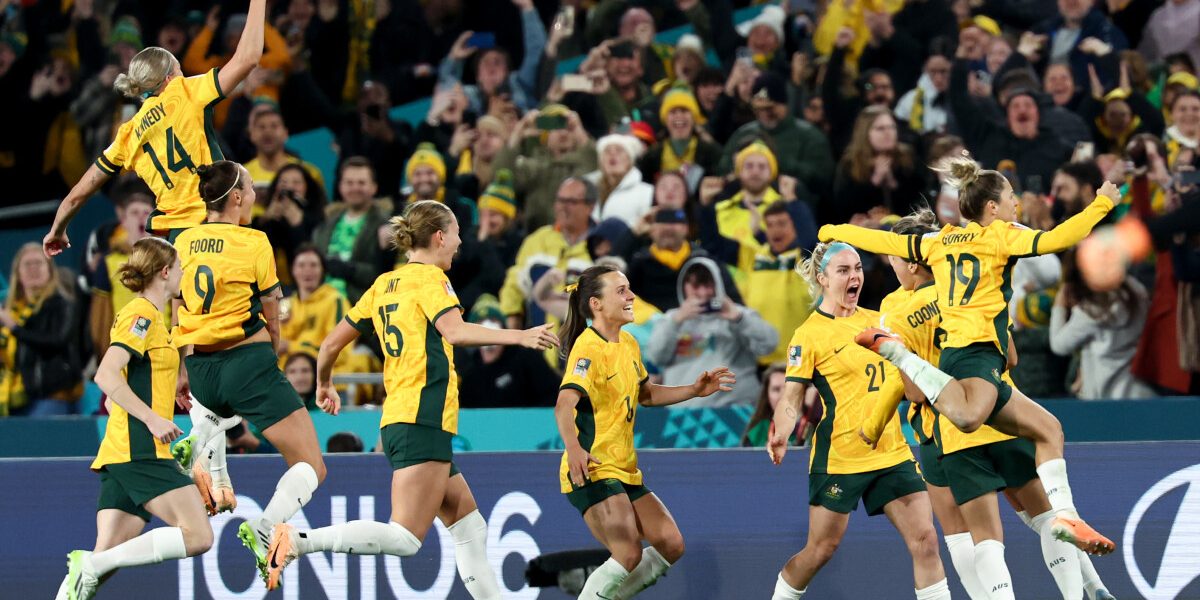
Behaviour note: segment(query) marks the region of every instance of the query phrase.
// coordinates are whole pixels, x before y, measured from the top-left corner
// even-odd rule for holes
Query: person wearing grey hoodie
[[[707,257],[693,257],[682,267],[678,281],[679,308],[670,310],[655,322],[645,357],[661,370],[664,385],[679,385],[693,381],[701,373],[718,365],[728,365],[742,384],[730,392],[721,392],[705,398],[697,398],[689,402],[690,407],[720,407],[740,404],[753,405],[756,400],[758,385],[756,370],[758,357],[772,352],[778,340],[778,332],[754,311],[731,301],[726,294],[718,265]]]

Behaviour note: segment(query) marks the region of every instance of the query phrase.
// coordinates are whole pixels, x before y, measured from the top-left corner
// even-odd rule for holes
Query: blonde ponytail
[[[999,171],[982,169],[965,149],[960,156],[948,156],[940,160],[930,168],[936,172],[946,175],[946,183],[959,190],[959,202],[961,215],[967,220],[977,221],[983,214],[988,201],[999,202],[1007,181]]]
[[[168,51],[159,47],[149,47],[136,54],[130,62],[128,72],[118,75],[114,83],[114,89],[125,96],[131,98],[145,98],[149,94],[157,91],[167,78],[175,69],[178,63],[175,57]]]

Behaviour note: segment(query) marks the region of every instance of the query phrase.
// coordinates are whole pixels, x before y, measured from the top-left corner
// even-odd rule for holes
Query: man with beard
[[[405,178],[411,190],[403,202],[397,203],[394,214],[401,214],[408,205],[423,200],[434,200],[447,205],[454,213],[461,229],[469,229],[476,221],[476,209],[473,202],[460,196],[457,191],[446,187],[446,166],[442,157],[431,144],[423,143],[418,146],[405,168]]]
[[[379,242],[378,230],[387,223],[387,216],[374,202],[377,189],[374,169],[365,157],[349,157],[342,162],[338,178],[338,193],[342,202],[331,207],[327,219],[314,233],[313,242],[325,257],[328,282],[353,303],[372,285],[376,277],[385,270],[384,250]]]

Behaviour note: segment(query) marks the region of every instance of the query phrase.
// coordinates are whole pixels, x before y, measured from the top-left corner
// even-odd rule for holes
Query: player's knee
[[[1043,436],[1045,442],[1060,448],[1065,442],[1065,435],[1060,421],[1051,415],[1046,421],[1044,425],[1040,428],[1044,430]]]
[[[832,559],[840,544],[840,540],[831,540],[820,540],[812,545],[813,554],[814,558],[818,565],[823,565]]]
[[[682,534],[676,531],[655,545],[656,549],[667,562],[674,564],[682,557],[685,551],[685,543]]]
[[[642,554],[640,547],[633,545],[626,547],[623,545],[612,550],[612,558],[622,565],[626,571],[632,571],[638,564],[641,560]]]
[[[183,532],[185,550],[188,556],[195,556],[203,554],[209,550],[212,546],[214,541],[214,536],[211,528],[206,521],[202,526],[182,528]]]
[[[317,477],[318,484],[322,483],[326,477],[327,473],[327,469],[322,459],[318,457],[317,459],[308,461]]]
[[[917,560],[933,558],[939,554],[938,537],[931,523],[928,527],[923,528],[908,541],[907,545],[912,556]]]

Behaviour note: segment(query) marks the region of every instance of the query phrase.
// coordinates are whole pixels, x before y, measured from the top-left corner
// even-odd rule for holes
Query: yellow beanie
[[[1196,90],[1199,86],[1200,80],[1198,80],[1196,76],[1184,71],[1180,71],[1171,75],[1167,80],[1167,85],[1181,85],[1192,90]]]
[[[446,166],[444,160],[433,145],[429,143],[421,143],[417,148],[406,165],[405,170],[406,180],[411,181],[412,179],[414,170],[419,166],[427,166],[433,168],[438,175],[440,180],[444,182],[446,179]]]
[[[517,210],[515,197],[516,195],[513,186],[513,173],[507,169],[500,169],[496,172],[495,179],[487,187],[478,200],[478,209],[483,210],[491,210],[505,215],[510,219],[515,218]]]
[[[738,152],[735,156],[735,173],[740,173],[745,160],[749,156],[753,154],[760,154],[766,158],[770,166],[771,179],[775,179],[778,175],[778,165],[776,157],[770,148],[761,141],[756,140]]]
[[[702,125],[707,122],[700,109],[697,101],[694,95],[688,90],[684,88],[676,88],[668,91],[662,100],[659,112],[660,121],[665,125],[669,112],[675,108],[683,108],[689,110],[692,114],[697,125]]]

